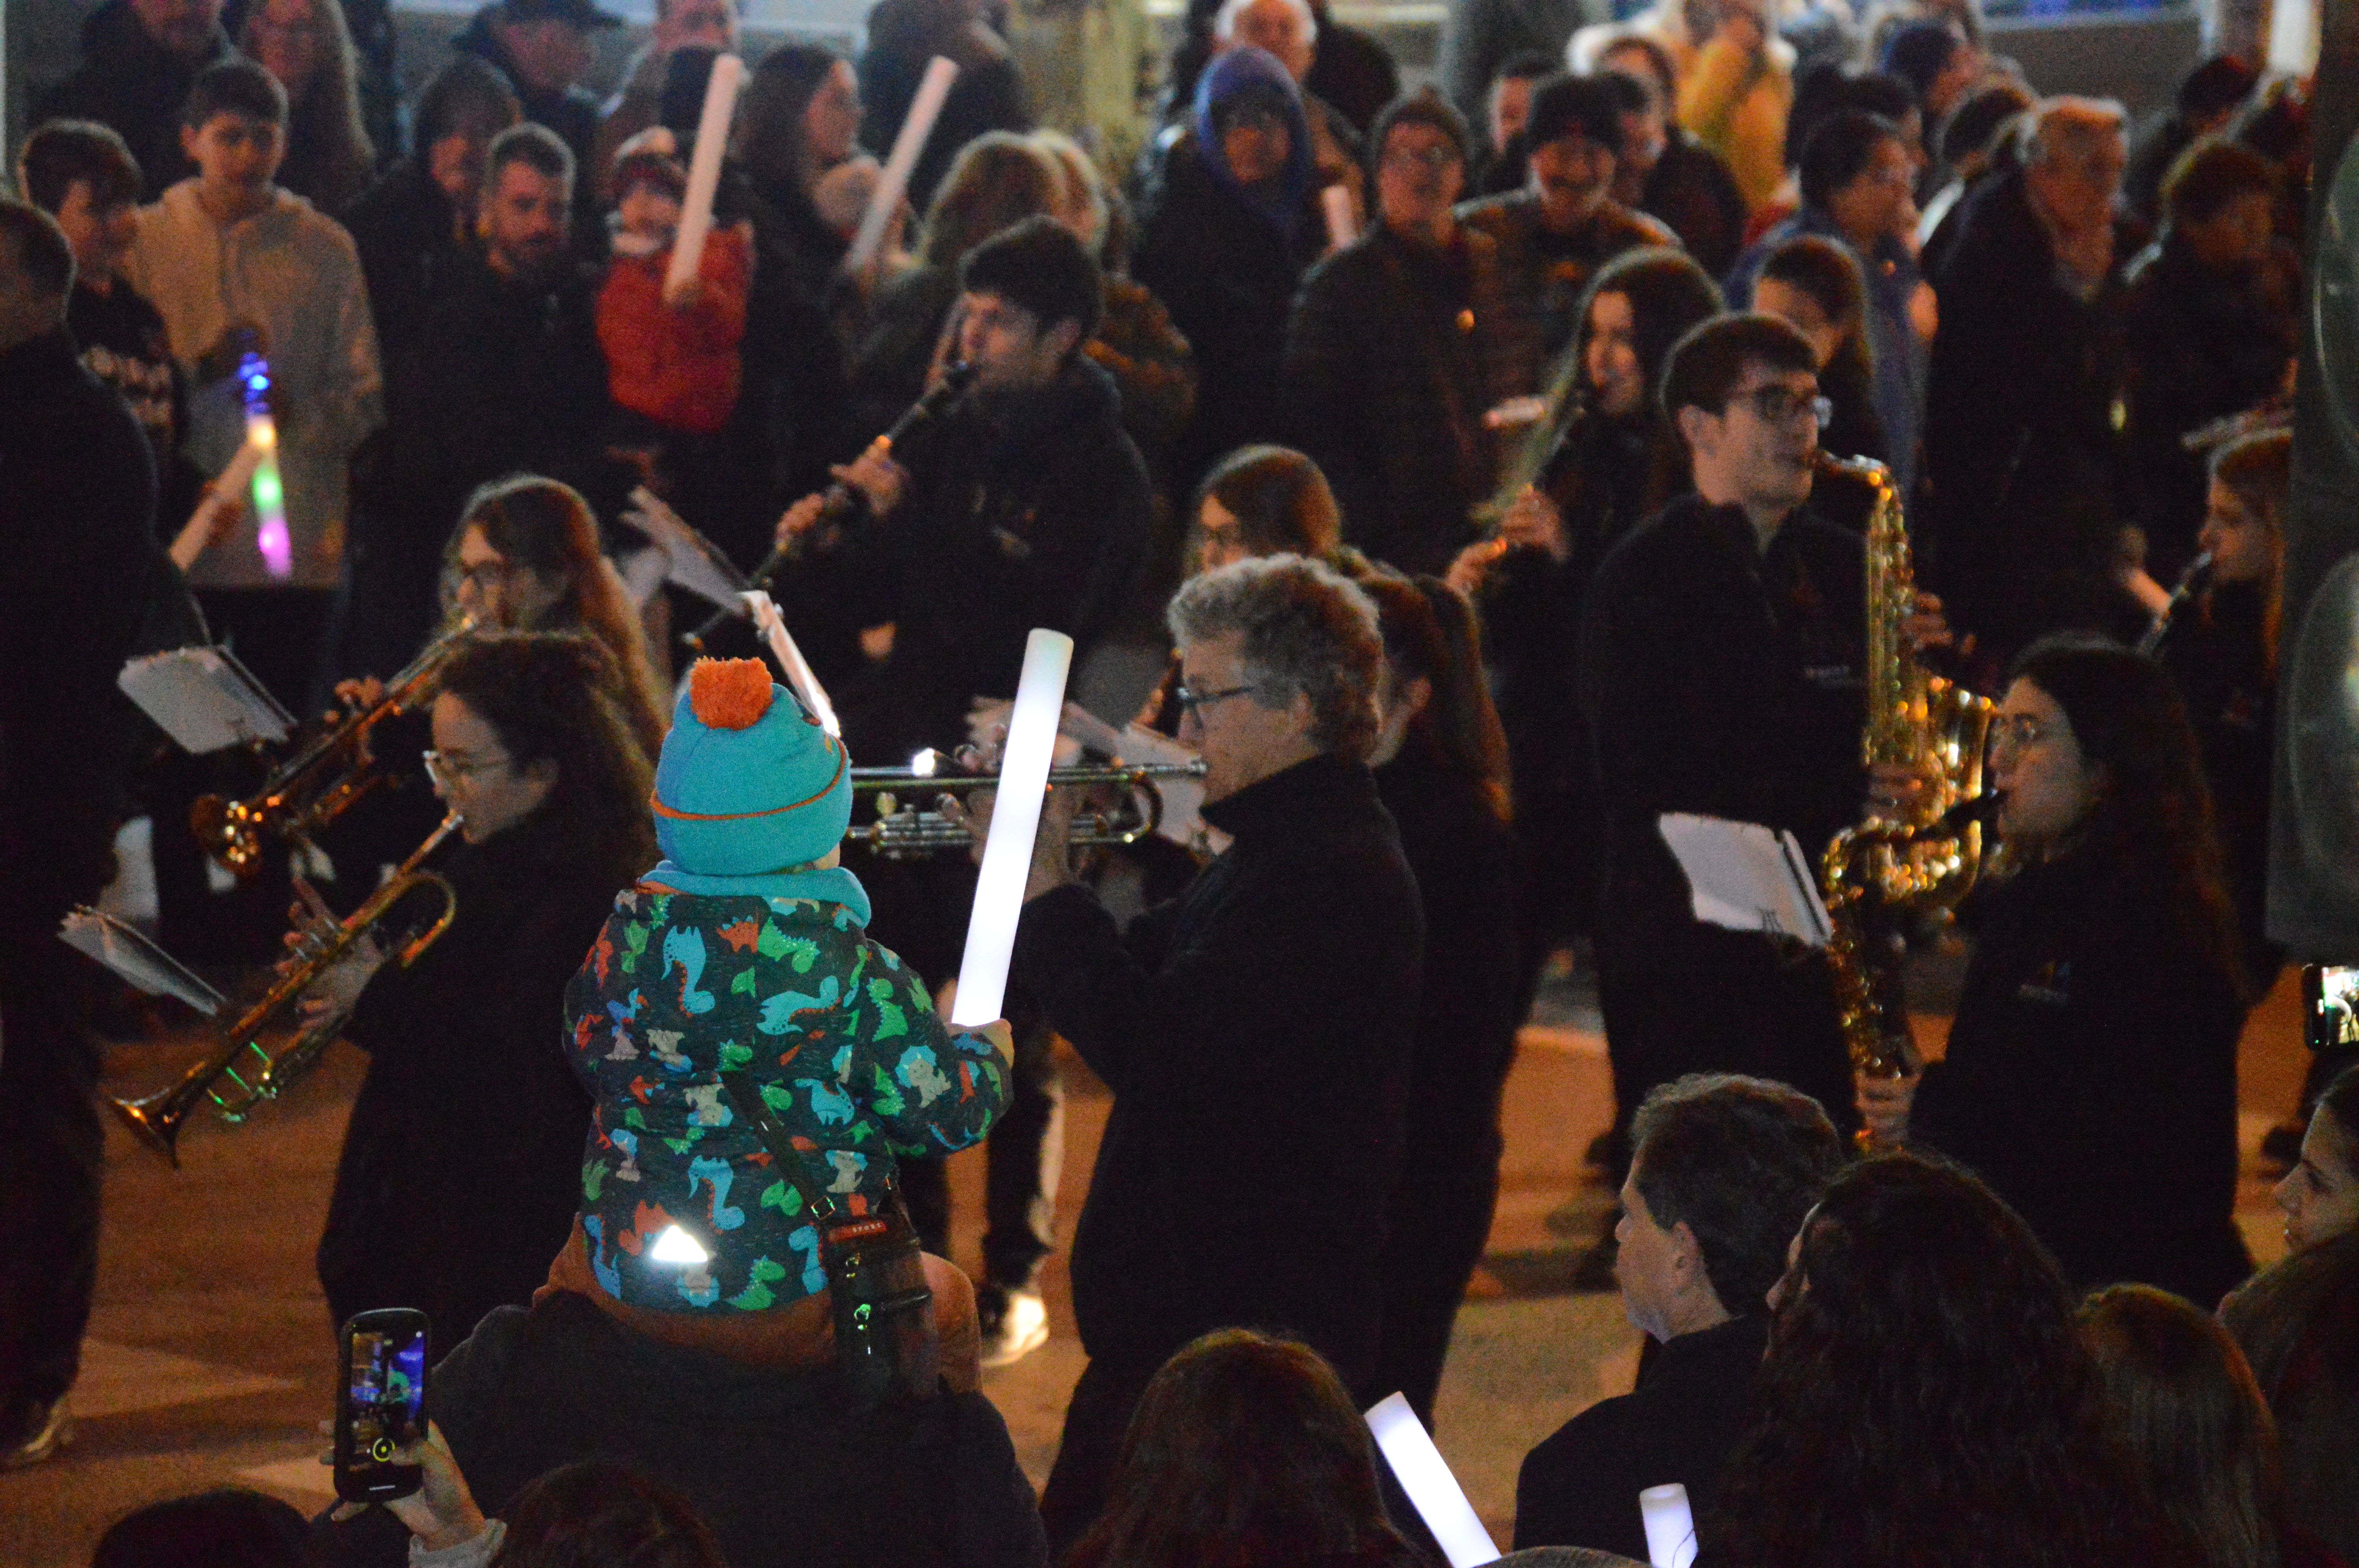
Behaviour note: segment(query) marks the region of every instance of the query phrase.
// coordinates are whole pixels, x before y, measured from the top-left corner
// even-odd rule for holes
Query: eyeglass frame
[[[1266,683],[1256,681],[1211,692],[1196,693],[1183,683],[1174,687],[1174,699],[1184,714],[1196,718],[1201,722],[1203,708],[1234,697],[1257,690]]]
[[[1783,384],[1772,383],[1730,393],[1721,410],[1723,416],[1733,405],[1742,403],[1749,406],[1757,418],[1772,426],[1784,426],[1794,422],[1806,413],[1821,431],[1832,422],[1834,409],[1832,400],[1820,392],[1804,398]],[[1773,411],[1765,402],[1773,395],[1785,405],[1783,412]]]
[[[2054,738],[2063,731],[2031,714],[1998,715],[1992,719],[1986,739],[1986,752],[1995,756],[2004,744],[2010,752],[2017,753]]]
[[[483,773],[513,765],[513,759],[504,757],[496,760],[478,759],[452,762],[440,748],[429,748],[422,752],[422,761],[430,784],[439,788],[450,788],[455,784],[462,784]]]

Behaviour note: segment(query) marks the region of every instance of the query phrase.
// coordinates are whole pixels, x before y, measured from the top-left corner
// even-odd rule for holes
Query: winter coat
[[[1219,456],[1247,443],[1282,439],[1286,430],[1278,393],[1288,313],[1304,269],[1319,255],[1325,233],[1313,197],[1306,196],[1289,231],[1281,228],[1214,180],[1192,132],[1180,132],[1167,145],[1151,176],[1131,273],[1168,307],[1173,323],[1192,346],[1200,378],[1194,421],[1180,448],[1175,477],[1190,483]]]
[[[1007,1077],[988,1040],[950,1031],[935,1012],[923,979],[865,933],[865,900],[677,892],[651,881],[622,894],[563,994],[571,1065],[597,1102],[578,1168],[583,1195],[617,1183],[647,1210],[704,1217],[731,1235],[723,1258],[749,1260],[742,1278],[716,1261],[706,1284],[739,1313],[788,1305],[828,1288],[820,1239],[783,1177],[731,1190],[746,1162],[761,1163],[762,1144],[723,1099],[721,1074],[743,1067],[806,1157],[810,1176],[855,1216],[880,1201],[897,1175],[898,1157],[940,1156],[981,1141],[1006,1102]],[[639,1237],[601,1234],[600,1216],[584,1211],[591,1267],[608,1294],[636,1306],[667,1308],[630,1295],[614,1270],[616,1246],[638,1251]],[[666,1158],[659,1173],[641,1173],[641,1144],[653,1139],[696,1163]],[[832,873],[857,892],[849,871]]]
[[[1457,214],[1462,225],[1496,243],[1501,283],[1509,311],[1501,336],[1505,395],[1521,395],[1543,391],[1554,363],[1580,331],[1579,309],[1593,277],[1607,262],[1631,250],[1647,246],[1680,247],[1679,236],[1658,221],[1607,200],[1571,234],[1557,234],[1543,222],[1540,197],[1526,189],[1462,204]]]
[[[458,261],[471,247],[462,242],[450,201],[420,162],[407,158],[394,167],[339,216],[356,247],[388,381],[397,376],[396,362],[413,351],[424,321],[449,282]]]
[[[1675,121],[1725,162],[1749,208],[1757,211],[1774,198],[1784,180],[1784,139],[1793,97],[1793,47],[1780,38],[1770,38],[1760,50],[1748,52],[1725,37],[1715,37],[1698,46],[1667,38],[1679,75]]]
[[[188,414],[184,388],[165,325],[153,305],[120,276],[102,291],[79,276],[68,303],[68,324],[87,369],[123,397],[147,437],[159,483],[157,523],[159,537],[175,534],[200,500],[204,478],[183,449]]]
[[[994,129],[1023,134],[1034,127],[1022,74],[1006,41],[984,21],[964,19],[959,8],[941,0],[880,0],[866,16],[868,44],[858,63],[864,144],[880,158],[886,157],[911,106],[930,58],[940,54],[961,67],[909,178],[908,197],[921,214],[960,151],[975,138]]]
[[[1114,627],[1144,556],[1151,495],[1143,460],[1118,423],[1118,398],[1107,374],[1078,354],[1051,384],[1005,395],[976,388],[894,453],[912,479],[893,512],[850,529],[836,548],[821,548],[799,565],[786,587],[798,611],[825,623],[864,628],[893,622],[897,627],[890,655],[835,696],[855,756],[904,759],[919,747],[959,744],[973,697],[1012,697],[1030,628],[1053,627],[1075,638],[1077,662]]]
[[[1746,204],[1724,159],[1677,125],[1668,127],[1664,150],[1645,181],[1636,209],[1668,226],[1707,274],[1719,278],[1734,263],[1740,249],[1746,221]]]
[[[1345,539],[1368,554],[1409,572],[1440,572],[1473,533],[1470,511],[1495,481],[1497,453],[1483,416],[1505,396],[1531,388],[1516,382],[1511,334],[1515,312],[1495,241],[1462,225],[1445,249],[1408,240],[1385,226],[1320,265],[1306,278],[1287,327],[1282,383],[1294,441],[1321,466],[1342,510]]]
[[[2125,495],[2114,414],[2122,386],[2118,299],[2109,287],[2085,301],[2059,282],[2053,245],[2031,208],[2019,172],[1979,184],[1954,217],[1961,226],[1934,281],[1942,309],[1931,356],[1923,436],[1928,502],[1921,576],[1940,594],[1957,630],[1980,633],[1987,657],[2000,666],[2030,639],[2053,629],[2108,629],[2124,604],[2113,576]]]
[[[1498,68],[1517,54],[1533,51],[1559,60],[1576,28],[1612,20],[1613,7],[1597,0],[1454,0],[1442,21],[1438,72],[1440,86],[1469,123],[1478,127],[1487,124],[1488,92]]]
[[[575,822],[538,814],[477,845],[461,844],[428,866],[451,881],[458,910],[451,928],[408,968],[389,962],[369,981],[344,1032],[371,1056],[347,1129],[317,1264],[334,1316],[387,1304],[417,1306],[429,1314],[438,1354],[463,1339],[493,1306],[527,1302],[569,1236],[581,1196],[581,1155],[591,1104],[567,1065],[563,993],[621,884],[636,872],[636,846],[602,842]]]
[[[1198,376],[1192,348],[1161,302],[1142,284],[1109,272],[1103,278],[1102,314],[1097,331],[1082,351],[1114,379],[1120,395],[1122,425],[1154,470],[1164,470],[1195,408]]]
[[[205,68],[236,54],[226,31],[216,24],[202,59],[191,65],[167,52],[151,39],[127,0],[108,0],[88,15],[81,28],[82,61],[74,71],[40,96],[27,124],[37,125],[53,119],[89,119],[111,126],[122,135],[142,172],[142,200],[155,201],[173,184],[196,172],[179,146],[180,110],[196,78]]]
[[[598,299],[596,330],[607,362],[610,395],[616,407],[643,416],[668,429],[701,434],[715,433],[729,421],[743,381],[739,350],[745,330],[752,254],[749,239],[737,230],[716,230],[709,235],[697,273],[703,291],[694,304],[675,308],[663,296],[671,250],[643,256],[615,255]]]
[[[245,387],[216,351],[234,324],[259,329],[259,352],[266,359],[294,570],[286,580],[269,576],[255,544],[258,520],[250,511],[228,538],[201,556],[189,575],[200,588],[333,588],[340,581],[342,543],[349,510],[348,467],[353,452],[385,419],[385,386],[357,251],[343,228],[282,189],[259,213],[223,227],[202,211],[193,178],[172,187],[158,202],[139,210],[136,237],[125,262],[124,276],[161,314],[188,388],[189,426],[185,449],[208,476],[225,469],[245,441]]]
[[[1073,1303],[1085,1349],[1143,1375],[1191,1339],[1218,1326],[1256,1325],[1299,1334],[1364,1397],[1380,1309],[1375,1265],[1385,1240],[1386,1203],[1398,1175],[1423,941],[1419,894],[1366,768],[1322,754],[1205,806],[1205,818],[1235,839],[1182,893],[1118,933],[1112,915],[1083,888],[1061,888],[1026,905],[1012,970],[1114,1095],[1071,1255]]]
[[[601,182],[593,158],[600,107],[596,97],[579,84],[553,90],[535,88],[491,28],[496,4],[487,4],[474,15],[467,27],[451,39],[452,51],[477,56],[498,69],[517,93],[527,121],[542,125],[558,135],[573,153],[577,170],[574,205],[577,216],[595,213]]]
[[[2254,984],[2266,985],[2283,957],[2266,938],[2265,919],[2277,677],[2265,629],[2265,607],[2258,584],[2228,582],[2179,608],[2158,652],[2181,697],[2200,749],[2230,887]]]
[[[1327,6],[1320,5],[1312,64],[1301,85],[1306,93],[1332,107],[1360,136],[1365,136],[1377,114],[1400,92],[1399,71],[1388,50],[1368,33],[1334,18]]]
[[[2125,1281],[2159,1285],[2198,1302],[2215,1302],[2251,1269],[2233,1218],[2238,1173],[2236,1051],[2245,1012],[2234,976],[2180,929],[2196,913],[2157,908],[2125,892],[2117,871],[2082,852],[2037,865],[1979,893],[1969,910],[1976,938],[1944,1059],[1928,1066],[1912,1107],[1911,1137],[1973,1168],[2033,1228],[2078,1289]]]

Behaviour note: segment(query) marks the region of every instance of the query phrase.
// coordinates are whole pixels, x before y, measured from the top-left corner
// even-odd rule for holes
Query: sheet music
[[[1135,723],[1118,730],[1069,699],[1060,717],[1057,766],[1074,765],[1084,750],[1133,765],[1189,765],[1200,761],[1197,753],[1169,737]],[[1164,806],[1157,835],[1194,851],[1201,848],[1209,832],[1201,816],[1204,787],[1200,778],[1155,779]],[[967,720],[971,744],[987,747],[994,727],[1006,724],[1013,706],[1007,698],[978,699],[970,708]]]
[[[224,1002],[220,993],[136,928],[88,907],[77,907],[62,920],[59,939],[104,965],[126,981],[147,994],[174,996],[206,1016],[215,1016]]]
[[[738,616],[747,613],[743,597],[747,581],[722,551],[654,493],[640,486],[631,492],[632,508],[622,514],[622,520],[652,539],[667,558],[667,580]]]
[[[1666,813],[1658,820],[1658,829],[1690,882],[1692,911],[1698,920],[1727,928],[1793,936],[1814,947],[1824,947],[1831,935],[1831,922],[1808,860],[1791,833],[1760,825],[1687,814]]]
[[[197,645],[127,660],[118,676],[117,686],[154,721],[191,754],[201,755],[238,744],[283,741],[296,727],[296,721],[225,649]]]

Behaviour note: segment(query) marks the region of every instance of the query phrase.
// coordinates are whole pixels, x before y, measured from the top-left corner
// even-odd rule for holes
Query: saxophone
[[[1854,1070],[1866,1076],[1899,1077],[1916,1070],[1916,1057],[1901,1000],[1893,917],[1951,907],[1969,891],[1984,867],[1984,773],[1986,734],[1996,705],[1927,670],[1903,636],[1903,623],[1915,610],[1916,592],[1910,546],[1897,488],[1886,465],[1872,460],[1837,459],[1821,452],[1820,470],[1866,484],[1875,495],[1866,534],[1866,717],[1862,747],[1864,763],[1912,765],[1930,784],[1904,818],[1874,815],[1836,835],[1822,854],[1819,874],[1832,929],[1827,949],[1843,1034]]]

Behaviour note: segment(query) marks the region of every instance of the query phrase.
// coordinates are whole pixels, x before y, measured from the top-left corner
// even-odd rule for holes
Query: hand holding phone
[[[381,1502],[417,1494],[422,1484],[422,1472],[414,1456],[403,1463],[404,1451],[427,1439],[424,1408],[429,1323],[426,1314],[412,1308],[387,1308],[358,1314],[345,1325],[341,1336],[341,1368],[332,1475],[338,1498],[354,1503]]]

